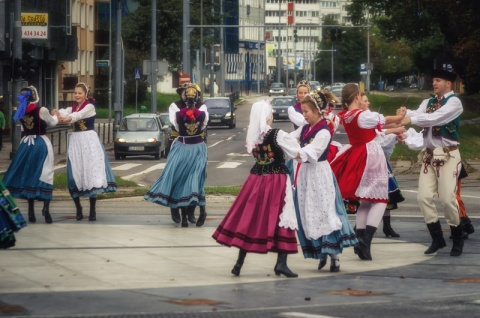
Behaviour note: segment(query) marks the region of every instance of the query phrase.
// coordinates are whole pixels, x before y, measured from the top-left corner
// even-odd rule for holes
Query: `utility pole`
[[[191,75],[190,67],[191,69],[190,62],[190,40],[189,35],[190,33],[187,27],[190,21],[190,7],[189,0],[183,0],[183,31],[182,54],[183,52],[182,59],[182,72]]]
[[[277,42],[278,40],[277,57],[276,65],[277,71],[277,82],[281,82],[281,71],[283,67],[283,60],[281,56],[281,1],[279,1],[279,8],[278,13],[279,17],[278,28],[278,37]]]
[[[157,9],[156,0],[152,0],[151,3],[152,10],[151,13],[151,38],[152,36],[151,43],[151,93],[152,97],[151,102],[151,112],[156,114],[157,110],[157,71],[158,65],[157,60],[156,29],[156,11]]]
[[[15,154],[18,149],[20,142],[20,125],[18,122],[14,122],[13,118],[17,110],[19,105],[19,101],[17,97],[19,96],[22,88],[22,82],[23,82],[21,77],[15,77],[13,84],[13,90],[12,103],[15,107],[12,107],[12,117],[10,118],[12,130],[12,149],[10,155],[10,159],[14,159],[13,158]],[[15,0],[14,3],[14,19],[13,42],[13,46],[12,53],[14,61],[18,61],[22,60],[22,36],[21,13],[21,0]],[[18,67],[18,65],[14,65],[14,68]]]
[[[123,107],[122,102],[122,89],[123,85],[122,81],[122,53],[121,36],[122,14],[122,0],[117,0],[117,11],[116,16],[117,20],[116,25],[116,32],[115,55],[115,95],[114,110],[115,114],[113,131],[114,135],[114,140],[116,137],[116,133],[119,125],[122,118]]]

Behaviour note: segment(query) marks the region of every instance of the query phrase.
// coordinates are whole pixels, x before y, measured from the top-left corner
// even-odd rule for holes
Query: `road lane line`
[[[148,173],[149,172],[157,170],[161,170],[164,169],[165,165],[165,163],[160,163],[144,170],[138,173],[133,174],[121,177],[122,179],[129,180],[136,176]]]
[[[112,171],[113,170],[125,171],[136,167],[141,165],[143,164],[132,163],[128,163],[126,164],[122,164],[116,167],[112,167]]]

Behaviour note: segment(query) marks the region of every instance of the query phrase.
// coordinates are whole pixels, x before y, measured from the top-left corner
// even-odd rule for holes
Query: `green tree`
[[[122,24],[122,36],[126,53],[125,70],[126,77],[125,98],[130,103],[135,99],[135,90],[134,69],[141,66],[144,60],[150,60],[151,44],[151,0],[137,0],[139,8],[125,17]],[[157,60],[164,60],[168,62],[171,71],[182,70],[183,15],[182,0],[163,0],[157,2],[157,25],[156,29],[157,35]],[[203,24],[220,24],[220,17],[213,14],[214,0],[190,0],[191,20],[189,25],[201,25],[200,9],[203,5]],[[200,28],[194,28],[190,34],[190,45],[193,62],[195,52],[200,46]],[[214,40],[212,30],[203,30],[204,34],[203,43],[206,48],[210,47]],[[144,78],[139,84],[139,101],[146,97],[146,89],[149,85]]]
[[[349,8],[353,23],[359,24],[364,21],[367,8],[373,19],[385,37],[393,39],[402,39],[411,46],[413,58],[417,67],[422,71],[429,71],[435,63],[438,68],[444,63],[450,63],[464,80],[467,92],[474,93],[480,91],[480,63],[478,63],[478,57],[480,53],[480,17],[477,13],[480,9],[480,1],[470,0],[406,0],[402,1],[392,0],[354,0]]]

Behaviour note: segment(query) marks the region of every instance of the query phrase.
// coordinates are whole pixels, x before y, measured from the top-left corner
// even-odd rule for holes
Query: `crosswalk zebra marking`
[[[155,165],[140,172],[129,175],[122,177],[122,179],[129,180],[136,176],[148,173],[152,171],[164,169],[165,165],[165,163],[161,163],[156,165]]]
[[[143,164],[133,163],[128,163],[126,164],[122,164],[118,166],[114,167],[112,167],[112,170],[125,171],[136,167],[141,165]]]

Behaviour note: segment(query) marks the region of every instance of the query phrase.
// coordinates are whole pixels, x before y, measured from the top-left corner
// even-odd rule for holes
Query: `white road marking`
[[[225,162],[221,164],[216,168],[220,169],[227,168],[227,169],[231,169],[236,168],[242,164],[244,162]]]
[[[476,196],[468,195],[461,194],[461,197],[464,198],[480,198],[480,196]],[[402,193],[403,192],[418,193],[418,190],[409,190],[401,189]],[[436,194],[435,197],[438,197]]]
[[[165,163],[162,163],[155,165],[138,173],[133,174],[121,177],[123,178],[121,179],[129,180],[136,176],[148,173],[149,172],[157,170],[161,170],[164,169],[165,165]]]
[[[66,167],[66,165],[64,164],[60,165],[58,165],[54,167],[54,171],[55,170],[61,169]]]
[[[125,171],[136,167],[141,165],[143,164],[130,163],[126,163],[128,164],[122,164],[116,167],[112,167],[112,171],[113,170]]]
[[[214,145],[210,145],[206,148],[211,148],[221,143],[222,142],[224,141],[222,140],[220,141],[219,141],[213,144]]]
[[[303,313],[297,312],[284,312],[286,313],[281,313],[280,316],[283,316],[299,318],[335,318],[332,316],[320,315]]]
[[[243,157],[249,157],[253,155],[246,153],[230,153],[226,155],[228,156]]]

